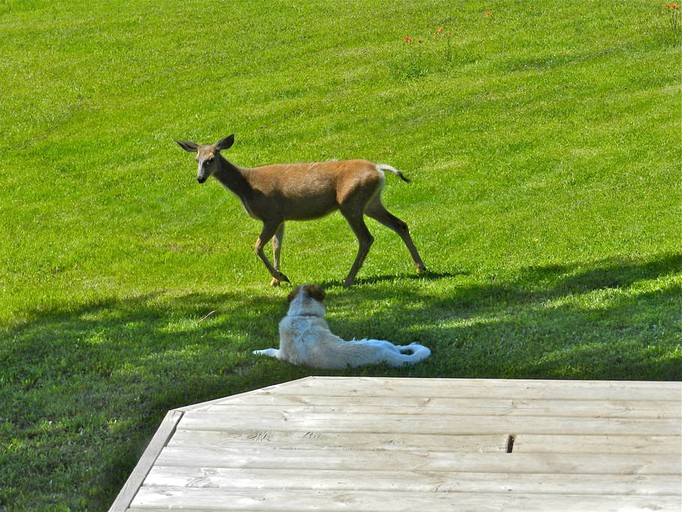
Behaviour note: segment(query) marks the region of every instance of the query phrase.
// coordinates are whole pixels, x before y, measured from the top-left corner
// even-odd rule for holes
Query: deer
[[[249,216],[262,222],[262,228],[255,244],[255,251],[272,277],[271,286],[277,286],[282,282],[291,282],[280,270],[280,261],[285,221],[300,221],[317,219],[338,210],[348,223],[358,241],[358,252],[343,285],[347,287],[353,284],[374,240],[364,220],[365,215],[376,220],[398,234],[408,249],[418,273],[427,270],[411,237],[406,223],[387,211],[381,201],[381,194],[385,181],[385,172],[393,173],[404,181],[409,182],[402,172],[390,166],[359,159],[308,163],[274,164],[250,168],[237,166],[227,160],[221,153],[234,145],[234,133],[213,144],[203,145],[188,141],[174,140],[183,150],[196,154],[198,183],[203,184],[211,177],[237,196]],[[264,246],[272,239],[274,265],[265,255]]]

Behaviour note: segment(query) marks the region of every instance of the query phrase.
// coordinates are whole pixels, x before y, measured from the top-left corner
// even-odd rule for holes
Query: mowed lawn
[[[322,372],[251,355],[252,349],[277,346],[277,329],[291,285],[269,288],[269,275],[252,250],[261,224],[247,216],[236,198],[213,181],[198,185],[195,162],[172,139],[211,143],[234,132],[237,142],[224,155],[240,166],[359,157],[395,166],[412,179],[409,185],[389,174],[383,198],[388,209],[407,222],[429,271],[418,276],[399,237],[374,221],[367,222],[376,240],[354,287],[340,286],[358,249],[353,234],[338,213],[315,222],[287,224],[282,267],[294,285],[315,281],[326,287],[329,324],[342,337],[375,337],[403,343],[417,340],[432,349],[431,359],[411,369],[375,367],[333,374],[432,377],[682,380],[681,108],[679,11],[655,1],[542,3],[519,1],[476,2],[359,0],[242,0],[220,3],[198,0],[166,2],[6,0],[0,10],[0,510],[107,510],[168,409]]]

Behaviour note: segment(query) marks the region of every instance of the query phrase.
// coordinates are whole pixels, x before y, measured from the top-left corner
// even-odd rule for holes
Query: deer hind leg
[[[261,233],[256,242],[255,247],[255,251],[266,267],[273,278],[271,284],[276,280],[278,285],[282,281],[289,282],[289,280],[286,276],[273,266],[264,253],[263,247],[279,232],[283,222],[278,222],[274,223],[264,223]],[[279,241],[281,246],[281,237]]]
[[[418,273],[427,270],[410,235],[408,227],[405,222],[389,213],[378,198],[371,202],[365,210],[365,214],[391,229],[399,235],[410,252]]]
[[[274,264],[274,268],[278,273],[280,270],[280,261],[281,249],[283,241],[284,231],[284,223],[282,223],[277,230],[274,235],[272,239],[273,254]],[[273,277],[271,281],[270,285],[274,287],[280,285],[280,280],[274,277]]]
[[[362,266],[372,244],[374,240],[364,221],[362,213],[348,212],[340,211],[346,219],[357,238],[359,243],[358,252],[354,262],[347,276],[344,281],[344,286],[351,286],[354,282],[356,275]]]

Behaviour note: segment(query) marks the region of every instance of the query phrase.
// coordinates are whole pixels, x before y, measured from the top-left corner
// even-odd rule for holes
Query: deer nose
[[[198,167],[197,174],[197,180],[199,183],[203,183],[206,181],[210,174],[204,163],[200,163]]]

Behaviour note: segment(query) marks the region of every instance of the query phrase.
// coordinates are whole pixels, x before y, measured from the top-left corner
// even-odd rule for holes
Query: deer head
[[[196,160],[198,164],[197,179],[198,183],[203,183],[214,173],[218,166],[219,156],[220,151],[228,149],[234,144],[234,135],[231,135],[211,145],[202,145],[188,141],[174,141],[187,152],[197,152]]]

